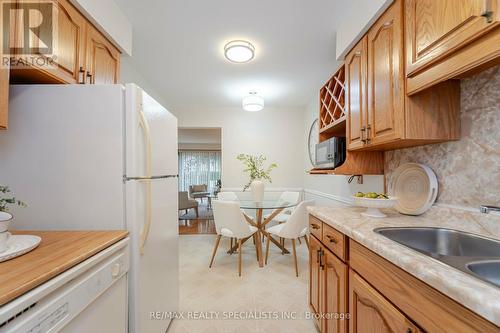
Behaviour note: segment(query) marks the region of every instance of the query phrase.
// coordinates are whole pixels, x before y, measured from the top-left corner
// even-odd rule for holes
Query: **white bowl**
[[[360,213],[364,216],[371,217],[375,217],[379,218],[387,216],[378,209],[389,208],[394,207],[397,202],[397,198],[391,196],[387,199],[374,199],[370,198],[360,197],[353,196],[355,205],[358,206],[367,208],[366,212]]]
[[[8,230],[10,223],[12,222],[13,216],[12,214],[6,212],[0,211],[0,232],[4,232]]]

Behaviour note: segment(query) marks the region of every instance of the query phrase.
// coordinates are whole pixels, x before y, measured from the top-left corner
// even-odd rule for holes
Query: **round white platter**
[[[3,252],[0,252],[0,262],[6,261],[22,255],[36,248],[41,242],[41,238],[37,236],[29,235],[12,235],[7,242],[7,250]]]
[[[437,178],[432,169],[425,165],[416,163],[407,163],[398,167],[394,173],[390,183],[389,190],[390,195],[397,197],[397,202],[394,208],[402,214],[411,215],[420,215],[426,212],[434,203],[437,197],[438,191],[438,183]]]
[[[392,208],[396,203],[397,199],[391,196],[387,199],[367,198],[354,196],[354,202],[356,206],[364,207],[368,209],[360,214],[367,217],[382,218],[388,216],[379,210],[381,209],[388,208]]]

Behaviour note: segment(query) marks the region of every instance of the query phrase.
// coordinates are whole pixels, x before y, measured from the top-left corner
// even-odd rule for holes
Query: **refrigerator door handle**
[[[174,178],[178,178],[178,175],[157,175],[159,176],[155,176],[147,177],[148,176],[131,177],[123,176],[123,180],[124,182],[136,180],[136,181],[153,180],[163,179]]]
[[[145,209],[145,220],[144,224],[140,233],[140,241],[139,248],[141,257],[144,253],[144,249],[149,233],[151,224],[152,216],[152,196],[151,181],[145,181],[144,183],[146,192]],[[152,160],[151,147],[151,138],[149,126],[143,111],[142,112],[142,107],[138,108],[138,113],[140,120],[140,125],[143,129],[145,145],[145,149],[146,177],[137,177],[139,178],[143,178],[146,180],[151,179],[152,175],[151,158]]]

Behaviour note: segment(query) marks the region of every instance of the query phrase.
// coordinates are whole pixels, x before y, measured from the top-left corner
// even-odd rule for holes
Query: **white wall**
[[[120,62],[120,83],[134,83],[141,87],[144,90],[151,96],[164,106],[168,105],[162,94],[158,93],[158,92],[154,85],[153,85],[138,72],[137,68],[134,63],[133,57],[121,56]]]
[[[348,182],[349,176],[337,175],[316,175],[304,174],[303,179],[303,186],[307,199],[315,199],[317,205],[335,206],[344,203],[351,203],[350,196],[358,191],[366,192],[369,191],[384,192],[384,178],[382,175],[378,176],[364,176],[362,185],[357,184],[356,178],[350,185]],[[305,170],[310,170],[312,167],[308,153],[308,140],[309,130],[312,123],[318,116],[319,104],[318,98],[315,97],[310,103],[306,109],[304,115],[303,129],[304,137],[301,142],[304,148],[304,157],[303,161]]]
[[[375,21],[390,5],[395,0],[350,0],[349,2],[341,1],[342,5],[342,18],[338,26],[336,42],[336,52],[337,60],[343,60],[345,56],[348,52],[366,32],[368,29]]]
[[[260,112],[245,112],[239,107],[233,108],[207,109],[179,109],[171,110],[178,118],[180,127],[220,127],[222,131],[222,182],[224,188],[241,188],[246,182],[248,178],[243,172],[243,164],[235,158],[239,153],[256,154],[263,154],[268,158],[268,162],[275,162],[280,166],[272,172],[273,183],[268,185],[268,188],[302,188],[304,175],[303,154],[303,109],[286,109],[266,108]]]
[[[125,15],[113,0],[70,0],[83,14],[113,42],[119,47],[122,52],[128,55],[132,55],[132,26]]]

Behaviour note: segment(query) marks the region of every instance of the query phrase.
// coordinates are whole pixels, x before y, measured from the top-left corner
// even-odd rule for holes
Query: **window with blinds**
[[[217,182],[221,177],[221,151],[179,151],[179,156],[178,160],[179,166],[179,191],[188,191],[190,185],[200,185],[204,184],[208,185],[208,191],[213,193]]]

